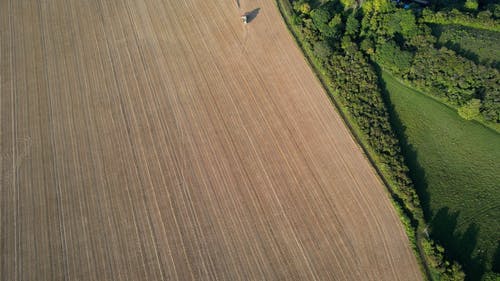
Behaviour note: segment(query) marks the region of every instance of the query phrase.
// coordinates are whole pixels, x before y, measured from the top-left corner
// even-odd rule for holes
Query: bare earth
[[[241,0],[241,10],[233,0],[0,0],[0,171],[0,280],[383,280],[421,280],[421,274],[407,237],[383,186],[335,111],[292,40],[272,0]],[[243,25],[239,14],[260,8],[247,26]]]

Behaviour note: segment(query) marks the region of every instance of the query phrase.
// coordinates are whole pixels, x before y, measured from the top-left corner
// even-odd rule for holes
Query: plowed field
[[[282,22],[274,2],[269,0],[240,0],[240,7],[232,0],[0,0],[0,280],[13,280],[420,280],[421,275],[407,237],[380,181],[329,101]],[[248,25],[241,23],[240,14],[252,11]]]

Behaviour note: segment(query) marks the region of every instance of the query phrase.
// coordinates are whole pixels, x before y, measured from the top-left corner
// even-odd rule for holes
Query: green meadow
[[[403,149],[420,197],[432,236],[448,249],[448,255],[460,261],[471,280],[476,280],[485,272],[494,268],[497,272],[500,261],[500,134],[475,121],[468,121],[460,117],[455,110],[401,83],[388,73],[384,71],[382,76],[392,108],[392,120],[403,143]]]

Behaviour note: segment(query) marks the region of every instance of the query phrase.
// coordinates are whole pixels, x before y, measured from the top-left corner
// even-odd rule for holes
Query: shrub
[[[458,114],[463,118],[467,120],[471,120],[476,119],[480,116],[480,112],[481,100],[477,99],[471,99],[469,102],[458,109]]]
[[[500,281],[500,273],[490,272],[486,274],[485,274],[482,279],[482,281]]]
[[[412,60],[412,54],[407,51],[403,51],[392,41],[387,41],[378,46],[376,50],[376,56],[375,54],[376,61],[393,72],[396,73],[401,73],[408,70],[410,68]]]
[[[466,0],[465,5],[464,3],[464,7],[468,10],[472,10],[473,11],[477,10],[479,5],[478,4],[477,0]]]
[[[304,1],[295,1],[293,4],[293,9],[298,12],[302,14],[308,15],[310,13],[311,9],[311,8],[310,4]]]
[[[345,32],[345,34],[355,37],[359,32],[360,25],[358,20],[356,19],[355,12],[352,12],[347,18]]]
[[[331,48],[326,41],[319,41],[315,43],[314,42],[314,47],[313,47],[315,55],[322,61],[326,60],[333,53]]]

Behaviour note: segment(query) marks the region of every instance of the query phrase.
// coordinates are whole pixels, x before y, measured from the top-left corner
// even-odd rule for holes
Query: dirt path
[[[0,280],[421,280],[421,275],[407,238],[382,185],[325,95],[284,26],[273,1],[239,0],[240,9],[234,0],[93,0],[89,1],[67,0],[0,0]],[[253,11],[249,24],[242,25],[240,13]]]

